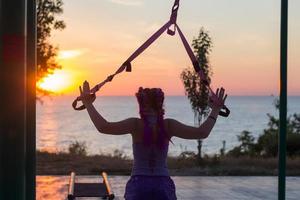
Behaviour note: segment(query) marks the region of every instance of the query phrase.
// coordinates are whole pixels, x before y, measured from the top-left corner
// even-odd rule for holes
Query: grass
[[[268,176],[277,175],[277,159],[275,158],[240,157],[238,158],[226,156],[221,157],[213,156],[212,157],[206,156],[199,162],[194,156],[180,156],[176,157],[168,157],[167,161],[169,169],[171,175],[182,176],[180,175],[193,176],[211,176],[209,175],[216,176],[217,175],[224,176],[228,175],[233,176]],[[76,171],[77,174],[86,175],[96,175],[103,171],[107,172],[111,175],[130,175],[132,166],[132,160],[125,156],[119,153],[112,155],[79,155],[62,152],[53,153],[37,151],[37,175],[67,175],[72,171]],[[300,176],[300,157],[293,158],[287,158],[287,176]]]

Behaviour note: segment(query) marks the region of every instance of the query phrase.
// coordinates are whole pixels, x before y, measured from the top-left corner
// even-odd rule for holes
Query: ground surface
[[[176,176],[171,178],[175,181],[177,196],[179,200],[225,200],[273,200],[277,199],[277,177],[260,177],[254,176],[250,177],[214,176]],[[66,198],[69,177],[65,176],[37,176],[37,200],[62,200]],[[300,200],[300,177],[287,177],[287,200]],[[117,197],[116,200],[123,200],[124,187],[129,177],[127,176],[111,176],[109,177],[113,190]],[[93,176],[80,176],[79,179],[83,182],[98,182],[100,177]]]

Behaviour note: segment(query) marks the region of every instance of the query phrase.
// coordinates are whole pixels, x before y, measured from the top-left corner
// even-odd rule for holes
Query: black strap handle
[[[223,117],[228,117],[230,115],[230,111],[226,105],[223,105],[223,106],[219,112],[219,115]],[[207,86],[209,90],[212,95],[216,95],[215,94],[209,85],[210,84],[206,81],[202,82],[204,84]],[[209,103],[212,103],[212,100],[209,96]]]
[[[219,115],[223,117],[228,117],[230,113],[230,111],[226,105],[223,105],[223,106],[219,112]],[[209,99],[210,103],[212,103],[212,101],[213,100]]]
[[[223,117],[228,117],[230,113],[230,111],[227,107],[227,106],[224,105],[222,109],[220,110],[219,115]]]
[[[72,106],[74,110],[78,110],[78,111],[86,109],[86,108],[83,104],[78,107],[77,108],[77,103],[82,100],[80,99],[82,98],[78,97],[73,101]],[[90,94],[90,95],[93,100],[93,103],[95,101],[96,97],[95,93],[94,93]]]

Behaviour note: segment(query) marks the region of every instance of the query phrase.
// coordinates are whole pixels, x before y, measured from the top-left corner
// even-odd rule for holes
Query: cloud
[[[117,4],[128,6],[139,6],[143,4],[143,0],[108,0],[111,2]]]
[[[63,50],[59,51],[57,58],[62,60],[63,59],[68,59],[72,58],[77,57],[87,52],[89,50],[85,49],[76,49],[72,50]]]

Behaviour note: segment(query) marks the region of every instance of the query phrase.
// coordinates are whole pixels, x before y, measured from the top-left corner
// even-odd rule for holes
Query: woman
[[[132,141],[134,161],[131,177],[126,185],[125,200],[176,200],[175,185],[169,175],[166,163],[169,142],[173,136],[185,139],[204,139],[209,135],[217,119],[219,111],[223,106],[227,96],[223,88],[217,90],[216,94],[210,100],[211,112],[206,121],[199,127],[188,126],[173,119],[164,119],[164,110],[163,108],[164,94],[160,88],[144,89],[141,87],[136,95],[139,105],[141,118],[130,118],[117,122],[108,122],[98,113],[92,103],[94,99],[90,94],[89,84],[86,80],[83,84],[83,91],[80,86],[81,99],[87,110],[92,121],[99,132],[106,134],[117,135],[128,134],[132,134]]]

